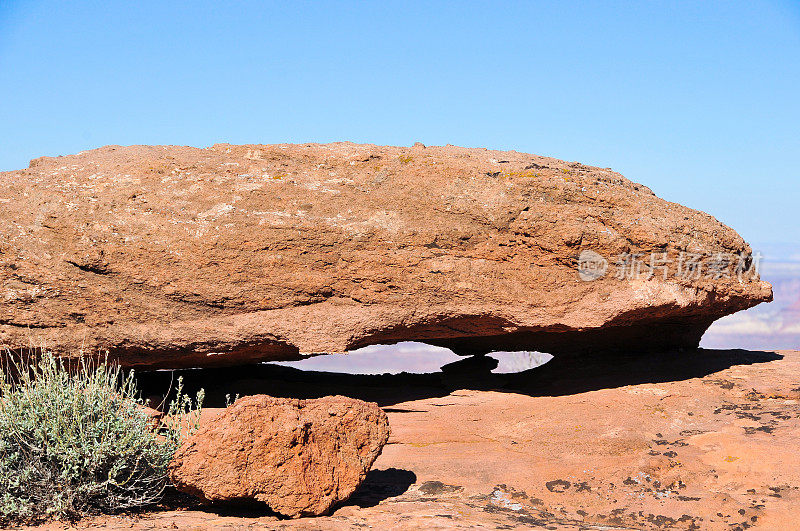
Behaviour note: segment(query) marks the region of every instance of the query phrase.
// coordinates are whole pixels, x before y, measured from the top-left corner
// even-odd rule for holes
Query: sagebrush
[[[182,392],[181,382],[163,420],[154,421],[147,413],[137,390],[133,372],[125,373],[116,365],[83,357],[67,363],[45,352],[35,356],[36,361],[16,362],[2,371],[0,386],[0,523],[34,522],[52,518],[75,518],[86,514],[111,513],[143,507],[159,502],[168,484],[168,465],[182,438],[196,428],[202,400],[202,391],[194,402]]]

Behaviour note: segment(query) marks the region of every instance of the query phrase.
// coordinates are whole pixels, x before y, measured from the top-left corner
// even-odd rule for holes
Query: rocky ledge
[[[478,354],[493,350],[538,350],[556,353],[638,348],[694,347],[713,320],[771,299],[771,287],[758,278],[749,246],[732,230],[706,214],[664,200],[613,171],[523,153],[418,145],[408,148],[338,143],[325,145],[215,146],[205,149],[169,146],[109,146],[75,155],[34,160],[27,169],[0,174],[0,345],[14,349],[45,343],[63,352],[106,349],[126,366],[169,367],[228,365],[260,360],[287,360],[313,354],[340,352],[372,344],[414,340],[448,347],[460,354]]]
[[[381,403],[392,427],[391,437],[359,490],[329,516],[283,520],[270,513],[198,506],[191,509],[167,509],[133,517],[99,517],[81,522],[77,526],[136,529],[411,529],[596,529],[679,530],[796,529],[800,504],[800,462],[797,458],[797,442],[800,435],[800,352],[703,351],[701,356],[682,357],[663,352],[643,357],[637,352],[608,359],[590,358],[581,364],[559,357],[539,368],[509,377],[509,382],[489,392],[465,386],[453,391],[447,387],[445,374],[343,377],[319,373],[316,383],[306,377],[293,383],[284,374],[277,380],[261,380],[261,389],[275,391],[278,383],[288,395],[325,395],[336,382],[340,393]],[[231,388],[232,380],[218,381],[218,395]],[[243,371],[241,385],[254,385],[252,377]],[[209,423],[215,421],[217,413],[208,412]],[[58,529],[75,527],[65,524],[51,526]]]

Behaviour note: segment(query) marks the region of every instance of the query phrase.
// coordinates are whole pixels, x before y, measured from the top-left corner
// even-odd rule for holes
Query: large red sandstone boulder
[[[179,448],[170,467],[172,481],[181,490],[210,501],[257,500],[266,504],[275,512],[291,517],[324,515],[334,504],[348,499],[362,482],[388,439],[389,427],[386,415],[376,404],[339,396],[308,400],[273,398],[263,394],[241,398],[211,421],[207,422]]]
[[[0,173],[0,346],[15,348],[44,343],[64,352],[105,348],[125,366],[168,367],[205,366],[298,358],[302,355],[339,352],[372,344],[415,340],[446,346],[461,354],[502,350],[579,351],[587,349],[693,347],[714,319],[771,299],[771,288],[753,272],[749,247],[738,234],[708,215],[662,199],[611,170],[527,154],[452,147],[388,147],[341,143],[325,145],[215,146],[205,149],[170,146],[110,146],[65,157],[35,159],[26,170]],[[681,275],[680,255],[711,259],[719,254],[733,261],[725,276],[708,268],[698,275]],[[582,257],[607,259],[607,273],[589,282],[597,268],[579,272]],[[652,255],[666,253],[670,264],[645,276]],[[619,257],[637,257],[629,268]]]

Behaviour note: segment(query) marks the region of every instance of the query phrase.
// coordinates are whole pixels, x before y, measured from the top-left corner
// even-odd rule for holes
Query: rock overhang
[[[171,146],[109,146],[75,155],[34,160],[28,169],[0,174],[0,285],[3,289],[0,343],[15,350],[39,342],[65,353],[106,349],[125,365],[158,368],[225,365],[343,351],[367,345],[411,340],[446,346],[463,355],[495,350],[590,351],[597,349],[694,347],[713,320],[771,299],[771,288],[759,279],[750,248],[737,233],[706,214],[658,198],[648,189],[610,170],[528,154],[453,147],[391,147],[340,143],[260,146],[216,145],[206,149]]]

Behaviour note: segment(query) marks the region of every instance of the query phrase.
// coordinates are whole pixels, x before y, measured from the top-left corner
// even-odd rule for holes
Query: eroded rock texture
[[[106,147],[65,157],[35,159],[26,170],[0,173],[0,344],[13,348],[44,343],[65,352],[106,348],[126,366],[165,367],[207,366],[296,358],[306,354],[339,352],[371,344],[413,340],[446,346],[462,354],[501,350],[579,351],[612,348],[694,347],[709,324],[719,317],[771,299],[771,288],[750,271],[750,248],[735,232],[708,215],[664,200],[613,171],[528,154],[453,147],[388,147],[339,143],[326,145],[216,146],[207,149],[167,146]],[[702,255],[707,260],[720,253],[744,263],[747,274],[679,275],[679,253]],[[648,277],[613,265],[618,256],[640,255],[637,270],[653,253],[666,253],[671,262]],[[589,249],[610,262],[606,276],[586,283],[578,276],[578,257]]]
[[[386,415],[376,404],[339,396],[304,401],[257,395],[238,400],[188,438],[178,450],[170,466],[172,480],[178,489],[211,501],[257,500],[266,504],[274,511],[288,517],[314,516],[324,514],[335,504],[349,498],[365,478],[389,437],[389,427]]]

